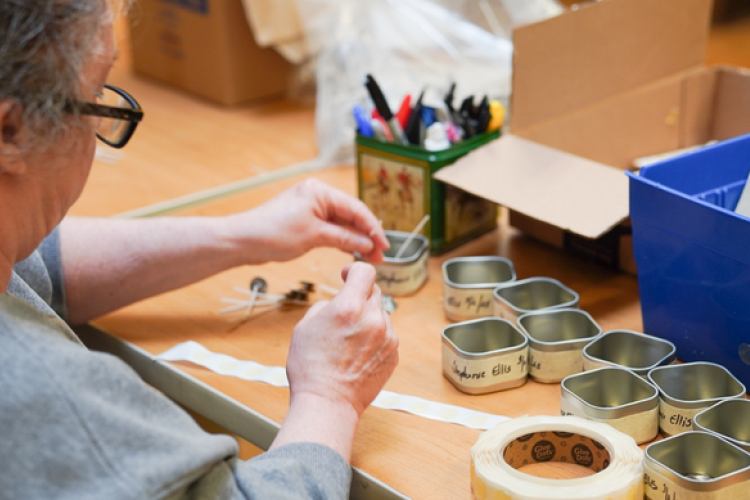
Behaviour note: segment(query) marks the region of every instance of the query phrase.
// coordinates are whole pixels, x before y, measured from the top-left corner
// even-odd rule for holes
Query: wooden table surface
[[[110,215],[235,180],[316,156],[312,108],[282,101],[258,107],[222,108],[130,75],[126,67],[116,70],[111,81],[131,91],[146,109],[147,117],[117,165],[96,164],[87,188],[71,213],[87,215]],[[558,279],[580,293],[580,307],[593,316],[605,331],[622,328],[642,330],[636,278],[614,272],[527,238],[508,226],[503,215],[498,229],[449,253],[430,259],[430,278],[425,287],[412,297],[397,299],[398,309],[391,318],[401,341],[401,363],[386,386],[386,390],[512,417],[528,414],[559,414],[560,384],[543,385],[530,381],[519,389],[478,396],[460,393],[442,376],[440,331],[448,324],[442,310],[442,279],[440,267],[445,258],[468,255],[501,255],[514,261],[518,277],[547,276]],[[320,249],[292,262],[234,269],[183,289],[132,305],[96,321],[95,325],[156,355],[180,342],[194,339],[213,351],[268,365],[284,365],[292,329],[306,311],[301,307],[289,307],[263,314],[239,324],[240,314],[219,315],[220,297],[238,297],[232,286],[246,286],[254,276],[264,276],[273,291],[286,291],[301,280],[340,287],[339,270],[353,258],[336,250]],[[410,497],[417,499],[469,499],[469,450],[481,431],[433,421],[401,412],[370,408],[363,417],[355,443],[352,463]],[[278,422],[282,422],[288,405],[288,389],[222,376],[188,363],[177,363],[182,370]],[[188,215],[220,215],[253,208],[305,176],[279,182],[184,213]],[[739,46],[725,40],[750,40],[750,24],[717,31],[709,48],[709,61],[750,65],[750,55],[731,51]],[[356,174],[352,166],[318,172],[315,176],[352,194],[356,192]]]

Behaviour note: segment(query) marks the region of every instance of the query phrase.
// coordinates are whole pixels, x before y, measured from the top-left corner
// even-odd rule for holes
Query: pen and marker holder
[[[358,187],[359,197],[383,224],[384,229],[408,232],[412,230],[426,214],[431,216],[422,233],[430,239],[430,251],[434,254],[442,253],[497,227],[498,208],[495,204],[433,179],[433,174],[473,150],[499,137],[499,130],[476,136],[441,151],[429,151],[421,147],[382,141],[357,134],[356,140]]]

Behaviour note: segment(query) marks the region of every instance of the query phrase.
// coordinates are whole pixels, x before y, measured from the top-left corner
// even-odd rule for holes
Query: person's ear
[[[0,103],[0,175],[7,174],[15,175],[22,174],[26,169],[26,162],[21,147],[22,137],[23,117],[21,107],[16,102],[9,100],[2,100]]]

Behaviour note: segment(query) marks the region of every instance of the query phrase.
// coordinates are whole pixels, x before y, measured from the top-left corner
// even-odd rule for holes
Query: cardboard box
[[[241,0],[138,0],[130,11],[130,32],[133,68],[138,73],[175,86],[222,104],[231,105],[247,101],[269,99],[284,96],[293,70],[293,66],[272,49],[258,47],[247,23]]]
[[[499,137],[499,131],[479,135],[440,151],[428,151],[420,147],[383,142],[358,135],[356,141],[358,188],[359,197],[381,222],[385,229],[410,232],[416,228],[426,214],[430,214],[430,220],[422,232],[430,241],[430,252],[435,254],[444,252],[497,227],[497,205],[435,180],[433,174],[473,150]]]
[[[639,288],[645,331],[668,339],[676,345],[679,359],[686,361],[710,361],[723,365],[745,384],[750,384],[750,250],[750,218],[733,213],[750,173],[750,134],[704,148],[642,169],[640,175],[630,175],[630,199],[635,255],[638,264]]]
[[[750,132],[750,72],[732,67],[703,67],[704,55],[710,26],[711,0],[603,0],[584,4],[557,17],[517,29],[514,33],[513,91],[510,110],[510,134],[470,154],[436,174],[435,178],[511,209],[511,224],[540,240],[635,274],[628,217],[628,183],[623,171],[630,169],[634,159]]]

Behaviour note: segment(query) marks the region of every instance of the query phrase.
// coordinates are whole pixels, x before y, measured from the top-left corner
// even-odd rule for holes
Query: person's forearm
[[[351,458],[352,444],[358,426],[359,416],[352,406],[342,403],[335,403],[330,400],[314,394],[306,393],[292,396],[289,410],[283,424],[270,448],[273,449],[290,443],[309,442],[325,445],[333,449],[343,456],[348,463]]]
[[[68,315],[68,320],[74,324],[79,324],[136,301],[192,283],[242,263],[222,219],[205,217],[179,217],[126,220],[71,217],[65,219],[61,225],[60,240]]]

